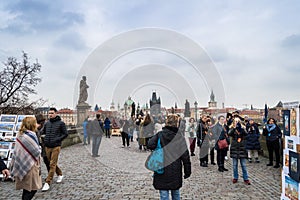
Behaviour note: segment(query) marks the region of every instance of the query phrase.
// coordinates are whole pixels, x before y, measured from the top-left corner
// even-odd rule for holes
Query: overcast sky
[[[112,100],[117,104],[123,105],[125,100],[129,95],[141,105],[149,101],[152,91],[156,91],[161,98],[164,106],[173,106],[176,101],[182,108],[186,98],[192,103],[197,100],[200,106],[207,106],[211,89],[215,90],[216,100],[221,106],[223,100],[226,106],[244,107],[252,105],[263,109],[265,102],[271,107],[276,105],[278,101],[292,101],[300,99],[300,88],[298,82],[300,78],[300,2],[296,0],[284,1],[263,0],[259,1],[225,1],[221,0],[211,1],[164,1],[122,0],[98,1],[94,0],[80,1],[33,1],[29,0],[21,1],[12,0],[0,2],[0,58],[3,63],[9,56],[20,57],[22,51],[27,52],[33,61],[38,60],[42,66],[42,81],[37,88],[38,96],[32,96],[32,100],[39,97],[47,99],[49,106],[53,104],[59,108],[74,108],[77,101],[79,87],[78,83],[82,75],[87,75],[87,83],[90,87],[88,102],[94,107],[96,103],[103,108],[108,108]],[[169,49],[148,49],[143,44],[143,39],[152,38],[146,35],[139,35],[134,42],[139,43],[141,49],[124,54],[126,45],[131,44],[133,37],[130,41],[124,40],[109,48],[101,48],[105,44],[110,44],[115,41],[116,36],[121,36],[131,31],[151,27],[173,32],[190,40],[202,48],[203,52],[197,51],[192,56],[204,56],[201,60],[209,58],[214,67],[199,63],[199,74],[195,73],[194,63],[184,59],[186,55],[173,54],[173,48],[184,48],[183,40],[176,40],[175,36],[163,40],[161,44],[173,44]],[[219,74],[206,76],[206,68],[214,69]],[[86,63],[92,63],[93,67],[84,70]],[[98,58],[91,60],[96,51],[100,54]],[[103,53],[107,58],[105,66],[102,62]],[[211,82],[216,79],[216,84]],[[102,66],[105,70],[101,71]]]

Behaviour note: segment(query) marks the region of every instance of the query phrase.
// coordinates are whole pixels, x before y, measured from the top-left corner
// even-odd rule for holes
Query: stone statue
[[[211,92],[210,98],[210,102],[215,102],[215,96],[213,90]]]
[[[86,82],[86,76],[82,76],[82,80],[80,82],[80,88],[79,97],[78,104],[86,104],[87,98],[88,98],[88,94],[87,90],[89,87]]]
[[[186,100],[185,105],[184,117],[190,117],[191,114],[190,109],[190,102],[189,104],[188,100]]]
[[[134,101],[131,106],[132,108],[131,117],[135,116],[135,112],[136,110]]]

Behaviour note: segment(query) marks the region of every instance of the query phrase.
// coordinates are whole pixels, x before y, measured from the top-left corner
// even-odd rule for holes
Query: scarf
[[[267,124],[266,127],[268,131],[269,132],[270,132],[276,128],[276,125],[274,124]]]
[[[13,157],[13,168],[12,172],[13,176],[17,177],[21,180],[23,179],[25,175],[29,172],[35,163],[38,162],[41,152],[37,137],[35,133],[31,131],[27,130],[24,134],[18,136],[16,140],[16,144]]]

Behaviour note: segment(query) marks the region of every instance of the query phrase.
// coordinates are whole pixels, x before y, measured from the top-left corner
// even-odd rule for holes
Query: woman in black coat
[[[182,186],[182,164],[184,168],[184,178],[188,178],[191,174],[191,165],[190,158],[188,150],[185,139],[178,131],[179,119],[177,115],[172,114],[167,117],[166,125],[163,130],[159,132],[150,139],[147,146],[149,149],[153,150],[157,147],[158,138],[160,138],[161,144],[164,154],[164,173],[162,174],[154,173],[153,185],[156,190],[160,190],[160,195],[161,199],[168,198],[169,194],[169,190],[171,190],[172,199],[180,199],[180,195],[179,190]]]
[[[230,149],[230,157],[232,158],[233,174],[233,183],[237,183],[239,175],[238,174],[238,160],[240,160],[240,163],[242,168],[244,183],[250,186],[250,182],[248,178],[248,174],[246,166],[247,154],[247,152],[245,146],[246,133],[244,129],[242,126],[239,118],[234,118],[233,124],[232,125],[229,130],[228,135],[232,137]]]
[[[269,164],[268,162],[267,166],[273,166],[273,152],[275,152],[276,163],[274,167],[274,168],[278,168],[280,167],[279,162],[280,164],[280,142],[282,135],[280,128],[277,126],[276,121],[275,119],[271,118],[267,121],[267,122],[266,126],[263,129],[263,135],[266,136],[266,141],[269,154]]]
[[[200,166],[203,167],[208,167],[208,154],[210,145],[209,143],[208,126],[207,124],[210,120],[207,116],[203,115],[199,121],[197,128],[196,135],[197,133],[197,145],[200,149],[199,153],[200,161]]]
[[[248,159],[250,164],[252,161],[252,152],[254,155],[256,164],[257,163],[259,163],[258,154],[258,150],[262,149],[261,148],[259,138],[260,138],[260,134],[259,129],[258,130],[257,124],[254,123],[253,119],[249,119],[249,124],[246,129],[247,129],[246,144],[246,148],[248,152]]]

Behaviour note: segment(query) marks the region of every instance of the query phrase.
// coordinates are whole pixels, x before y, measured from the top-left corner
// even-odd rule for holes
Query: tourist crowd
[[[251,185],[248,174],[247,163],[259,163],[260,137],[259,124],[250,118],[240,116],[238,111],[221,115],[214,117],[202,115],[198,121],[191,117],[187,123],[180,115],[173,114],[163,117],[153,117],[149,114],[139,113],[128,118],[124,117],[120,119],[107,117],[103,118],[99,113],[94,117],[87,117],[83,123],[83,145],[91,144],[91,157],[99,157],[98,153],[103,134],[109,140],[114,129],[118,129],[121,136],[121,144],[123,148],[130,148],[132,142],[137,142],[137,147],[140,152],[154,152],[159,142],[164,151],[164,165],[162,174],[154,171],[153,180],[153,185],[155,189],[159,190],[161,199],[169,199],[169,190],[173,199],[181,199],[179,190],[182,186],[182,178],[187,179],[192,174],[190,156],[196,156],[196,147],[199,147],[199,167],[205,168],[209,165],[217,166],[216,170],[220,173],[224,173],[228,171],[225,165],[225,160],[231,158],[232,164],[233,184],[238,182],[239,175],[238,170],[238,162],[241,166],[243,180],[246,185]],[[58,166],[58,159],[62,141],[68,136],[65,124],[57,114],[56,108],[50,108],[48,121],[41,115],[24,118],[16,140],[16,145],[10,171],[0,159],[0,169],[6,178],[12,176],[16,182],[16,189],[23,189],[22,199],[32,199],[38,189],[46,191],[50,189],[55,173],[59,184],[63,179],[63,172]],[[275,152],[275,163],[274,168],[280,168],[280,144],[282,133],[275,120],[271,117],[262,128],[262,133],[266,138],[266,142],[269,153],[269,162],[266,166],[273,166],[273,152]],[[42,159],[49,173],[42,188],[41,163]],[[190,143],[187,146],[186,139]]]

